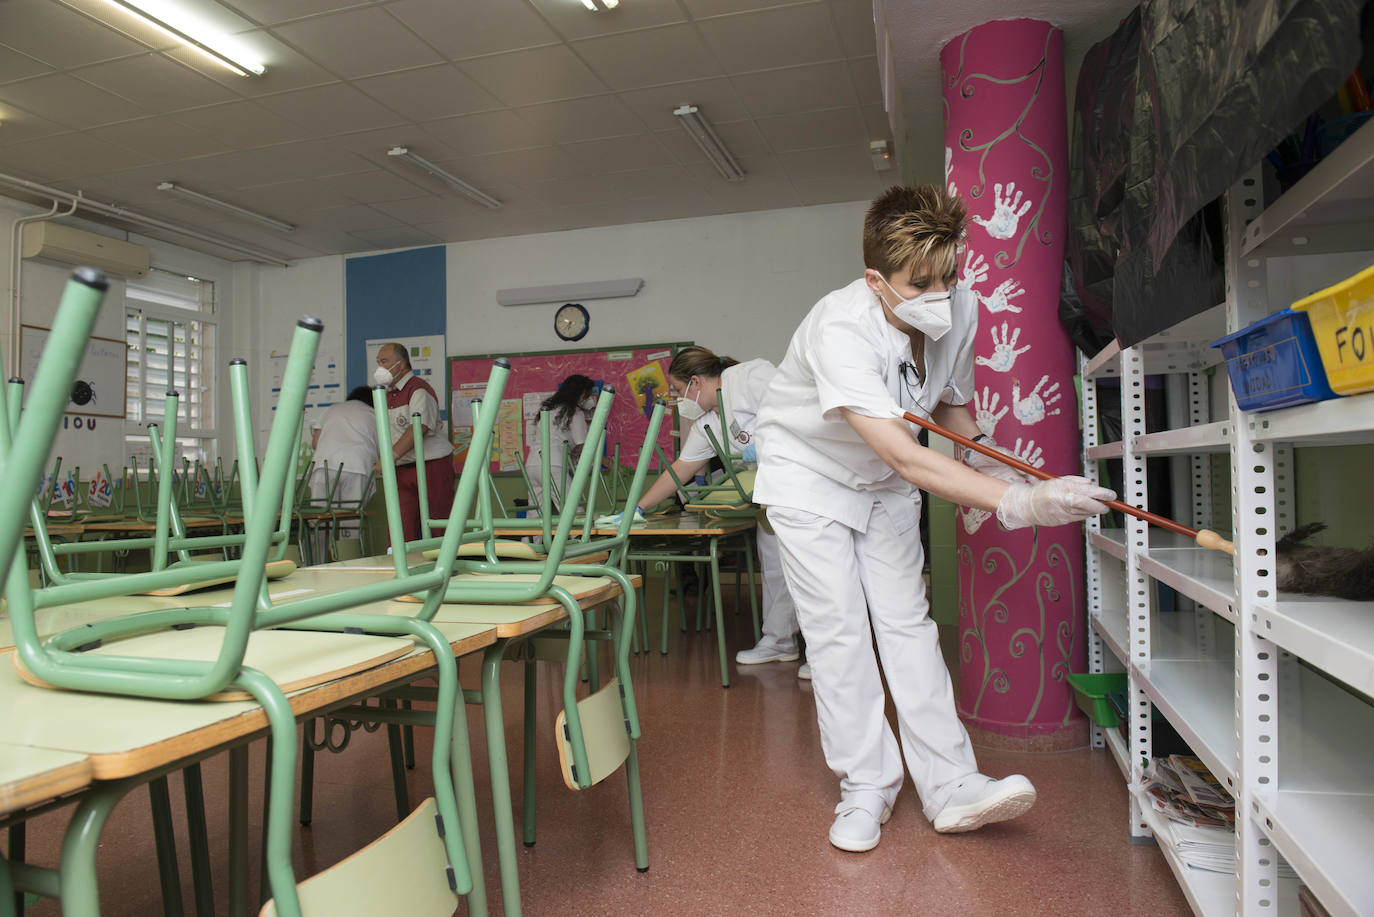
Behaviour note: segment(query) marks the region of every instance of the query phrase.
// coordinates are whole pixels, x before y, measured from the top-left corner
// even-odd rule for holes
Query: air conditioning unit
[[[27,223],[23,228],[22,256],[63,265],[95,267],[108,273],[128,278],[142,277],[148,272],[150,265],[150,251],[144,246],[81,230],[54,222]]]

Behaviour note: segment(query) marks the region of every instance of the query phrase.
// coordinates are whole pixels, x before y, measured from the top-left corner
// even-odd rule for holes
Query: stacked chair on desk
[[[246,366],[240,360],[231,365],[246,525],[239,560],[177,565],[119,577],[71,578],[33,595],[21,557],[12,560],[6,589],[16,644],[15,664],[28,681],[61,689],[148,698],[199,701],[222,698],[230,691],[245,692],[263,706],[271,738],[264,872],[279,914],[297,917],[301,912],[290,855],[291,814],[295,773],[296,726],[291,704],[272,673],[280,663],[312,684],[338,677],[342,667],[355,672],[422,650],[433,653],[440,686],[433,765],[438,810],[443,820],[432,843],[442,845],[452,898],[474,891],[473,875],[480,874],[471,773],[466,756],[466,730],[453,654],[443,633],[430,623],[447,586],[461,524],[435,564],[349,590],[313,596],[279,608],[270,602],[264,574],[269,551],[281,541],[279,520],[292,493],[294,454],[307,384],[322,325],[304,318],[296,328],[261,474],[257,474],[247,402]],[[29,866],[15,867],[16,887],[49,893],[60,886],[65,914],[94,914],[100,911],[93,864],[101,826],[118,800],[150,775],[97,785],[77,806],[59,874]],[[36,611],[41,607],[130,594],[152,588],[173,588],[226,574],[236,580],[228,606],[147,609],[137,601],[107,603],[105,615],[82,627],[44,638]],[[12,447],[3,439],[7,471],[22,472],[35,482],[45,446],[29,433],[50,399],[44,394],[70,390],[46,379],[46,359],[30,403],[19,423]],[[412,616],[338,612],[404,594],[428,596]],[[7,523],[25,510],[8,499],[0,508],[0,559],[19,528]],[[455,512],[470,504],[479,478],[475,470],[461,482]],[[499,401],[507,369],[498,364],[487,387],[493,410]],[[83,342],[60,312],[51,340]],[[160,529],[154,549],[166,554],[186,540]],[[485,911],[479,882],[468,903],[473,914]],[[94,305],[82,303],[86,334],[94,317]],[[162,458],[170,458],[173,442],[164,438]],[[168,462],[160,485],[167,487]],[[252,664],[265,659],[266,672]]]
[[[501,556],[495,530],[512,521],[492,518],[491,486],[478,487],[475,515],[470,523],[460,511],[460,498],[449,520],[428,520],[429,527],[445,529],[444,545],[460,531],[465,542],[436,621],[497,625],[497,642],[484,652],[481,690],[464,692],[469,702],[482,704],[485,719],[504,910],[509,916],[521,913],[500,685],[501,662],[516,651],[525,665],[524,841],[534,844],[535,659],[537,638],[556,636],[563,646],[563,701],[556,728],[565,784],[584,790],[625,765],[629,791],[635,864],[642,871],[649,867],[636,750],[640,729],[628,667],[628,649],[634,625],[634,583],[619,567],[632,518],[628,514],[615,538],[592,539],[587,525],[573,538],[580,495],[586,494],[588,507],[593,507],[594,467],[614,391],[608,387],[600,396],[589,427],[588,446],[580,457],[555,527],[547,515],[529,530],[550,532],[537,551],[524,544],[518,557]],[[612,640],[616,677],[598,691],[594,672],[591,697],[577,699],[578,673],[587,640]],[[432,721],[425,711],[356,706],[335,712],[339,719],[428,725]],[[484,398],[463,472],[488,475],[487,451],[477,438],[480,432],[490,442],[490,408]],[[663,405],[657,405],[626,504],[631,507],[642,491],[652,445],[662,419]],[[402,545],[394,472],[383,449],[383,483],[393,544]],[[618,592],[624,603],[610,632],[588,631],[587,615]],[[425,689],[414,686],[389,694],[389,701],[425,700]],[[434,538],[408,543],[406,550],[432,549]],[[392,563],[402,564],[403,551],[393,551]],[[424,469],[417,467],[417,479],[424,481]],[[566,620],[565,630],[550,626]],[[580,562],[605,558],[609,563]]]

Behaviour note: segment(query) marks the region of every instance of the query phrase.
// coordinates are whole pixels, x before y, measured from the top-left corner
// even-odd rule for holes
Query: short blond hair
[[[962,201],[939,186],[927,184],[909,187],[893,186],[873,201],[865,217],[863,236],[863,255],[865,267],[879,272],[887,279],[906,266],[914,273],[920,268],[938,271],[940,276],[953,277],[956,272],[956,251],[963,238],[967,221],[967,211]]]

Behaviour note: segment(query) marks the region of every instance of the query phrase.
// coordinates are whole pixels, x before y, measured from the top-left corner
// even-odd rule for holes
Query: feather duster
[[[1277,583],[1280,591],[1329,596],[1360,601],[1374,601],[1374,548],[1361,549],[1305,544],[1307,540],[1326,528],[1325,523],[1315,522],[1298,527],[1277,542]]]

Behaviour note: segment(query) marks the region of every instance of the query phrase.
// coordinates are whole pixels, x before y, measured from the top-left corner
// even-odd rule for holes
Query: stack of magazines
[[[1201,760],[1191,755],[1173,755],[1152,759],[1143,776],[1143,802],[1164,816],[1163,829],[1155,833],[1157,841],[1170,847],[1181,861],[1193,869],[1230,874],[1235,870],[1234,800]],[[1286,878],[1294,875],[1290,867],[1280,859],[1279,875]]]

